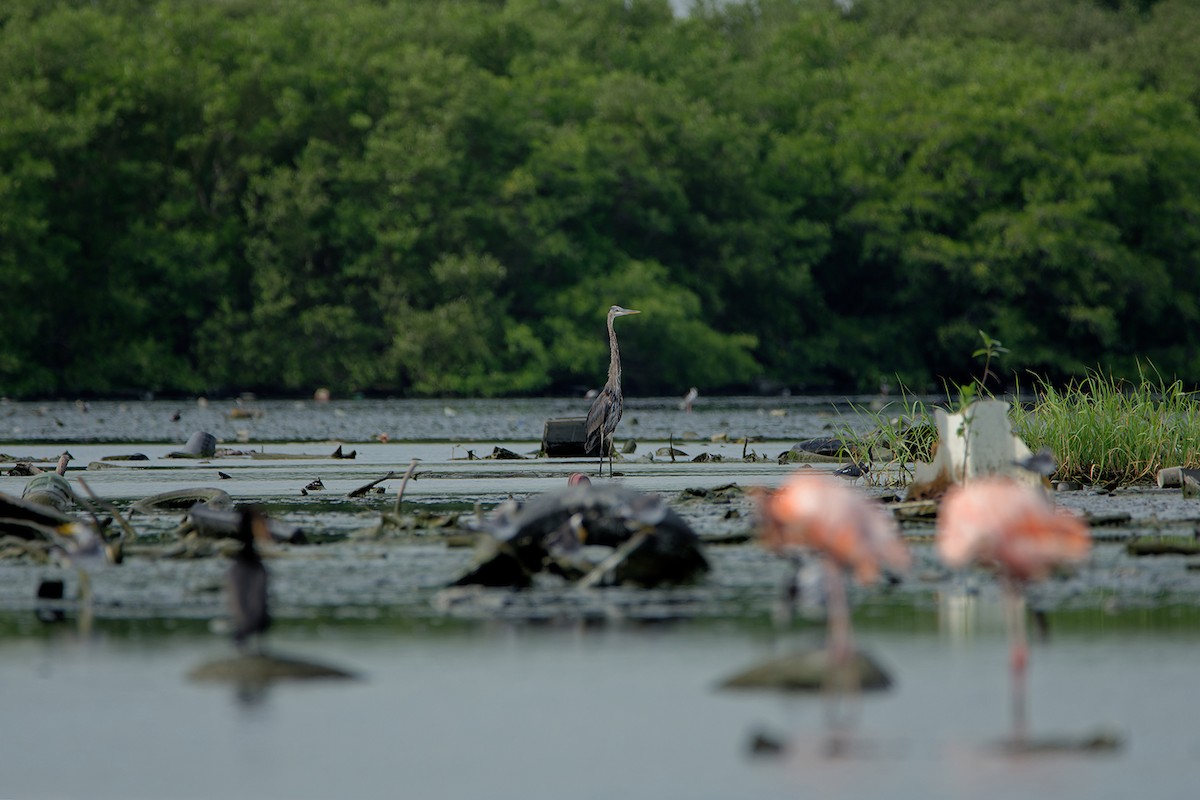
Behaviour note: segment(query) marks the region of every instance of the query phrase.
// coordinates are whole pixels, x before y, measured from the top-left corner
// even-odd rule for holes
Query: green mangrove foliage
[[[244,0],[9,0],[0,11],[0,371],[0,395],[259,390],[509,395],[598,385],[605,366],[604,310],[614,302],[647,312],[621,328],[629,393],[745,388],[758,380],[801,387],[873,388],[885,377],[918,389],[971,380],[961,358],[983,329],[1010,348],[1004,367],[1057,381],[1101,364],[1115,376],[1135,376],[1139,357],[1193,381],[1200,372],[1200,31],[1190,0],[928,0],[699,2],[685,15],[664,0],[320,0],[269,4]]]

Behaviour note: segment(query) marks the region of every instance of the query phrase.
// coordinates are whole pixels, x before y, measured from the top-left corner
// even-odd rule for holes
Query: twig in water
[[[114,518],[122,529],[121,537],[112,549],[110,555],[111,560],[115,562],[121,562],[125,544],[133,542],[136,537],[136,533],[128,521],[113,504],[98,497],[81,476],[76,479],[91,499]],[[102,529],[93,511],[89,508],[89,513],[97,523],[97,529],[103,539]]]
[[[403,477],[402,481],[395,504],[394,513],[399,515],[402,501],[406,486],[413,474],[417,465],[420,460],[419,458],[413,458],[410,463]]]

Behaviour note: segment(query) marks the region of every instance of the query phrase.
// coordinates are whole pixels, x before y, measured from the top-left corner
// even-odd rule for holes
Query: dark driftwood
[[[397,473],[393,471],[389,471],[386,475],[350,491],[346,496],[353,498],[363,496],[373,488],[384,481],[397,477]]]
[[[27,525],[21,524],[6,527],[4,520],[11,520],[21,523],[32,523],[46,527],[55,528],[63,524],[73,522],[74,518],[51,507],[27,501],[4,493],[0,493],[0,533],[9,533],[25,539],[34,538]]]
[[[1200,555],[1200,542],[1194,538],[1176,537],[1152,537],[1131,541],[1126,545],[1127,553],[1133,556],[1185,555]]]

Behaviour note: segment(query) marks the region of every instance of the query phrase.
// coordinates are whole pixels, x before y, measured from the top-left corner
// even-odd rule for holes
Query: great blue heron
[[[599,445],[600,463],[600,475],[603,476],[603,460],[607,448],[610,464],[610,477],[612,473],[612,438],[623,412],[623,397],[621,387],[621,365],[618,344],[614,328],[614,321],[617,317],[641,313],[640,311],[627,309],[614,304],[609,310],[607,317],[607,326],[609,339],[610,359],[607,382],[592,404],[587,418],[585,447],[588,451]]]
[[[265,633],[271,624],[268,602],[268,581],[267,572],[256,546],[256,540],[270,541],[270,534],[265,516],[257,508],[249,507],[242,512],[236,536],[242,546],[234,556],[228,575],[229,603],[233,639],[239,650],[243,650],[251,637]]]

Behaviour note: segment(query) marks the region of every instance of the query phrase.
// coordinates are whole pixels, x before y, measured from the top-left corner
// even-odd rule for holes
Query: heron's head
[[[614,319],[617,317],[628,315],[640,314],[641,312],[637,310],[627,309],[617,305],[610,306],[609,317]]]

